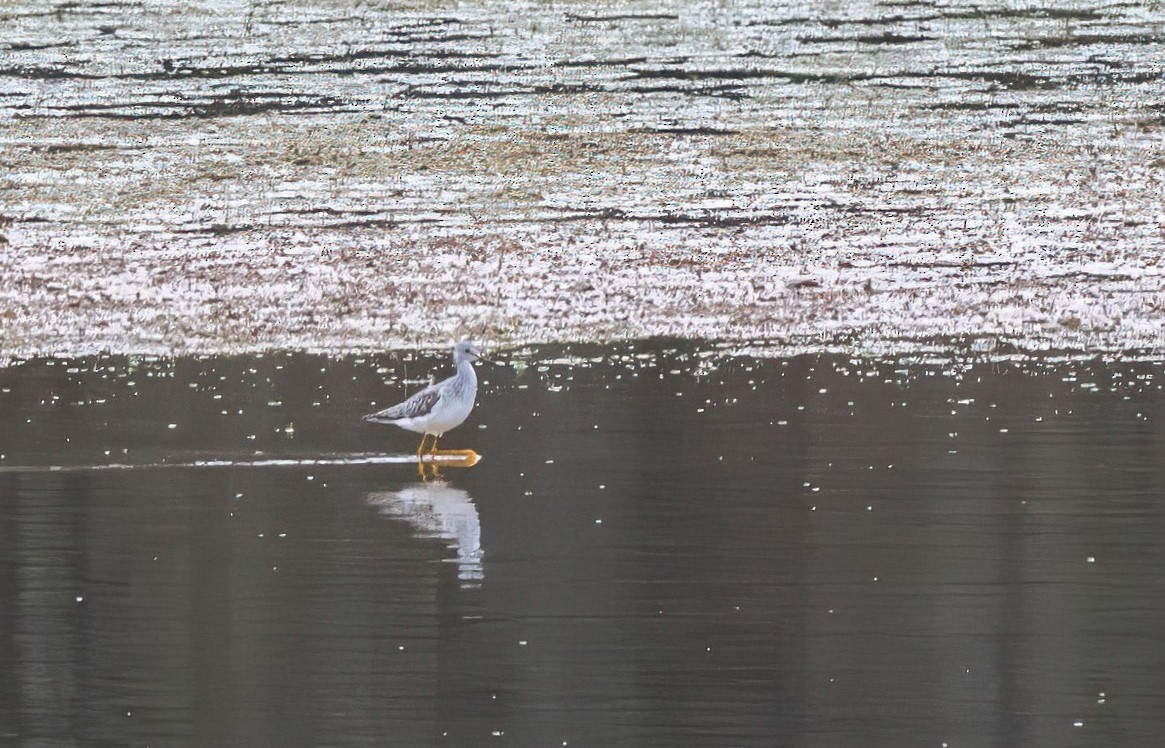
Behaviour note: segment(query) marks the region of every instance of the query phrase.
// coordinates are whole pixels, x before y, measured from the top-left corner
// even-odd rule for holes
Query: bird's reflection
[[[464,586],[475,586],[483,577],[480,518],[472,499],[467,492],[438,479],[410,485],[396,491],[375,492],[368,494],[367,501],[384,515],[407,520],[418,537],[442,539],[457,554],[458,576]]]

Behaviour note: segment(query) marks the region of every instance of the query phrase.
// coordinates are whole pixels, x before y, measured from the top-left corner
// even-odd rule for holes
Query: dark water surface
[[[28,362],[0,372],[0,745],[374,746],[1000,746],[1157,745],[1165,722],[1165,489],[1162,366],[1142,363],[1036,362],[962,364],[855,361],[842,356],[762,360],[722,349],[645,345],[610,348],[532,349],[501,357],[512,365],[485,371],[478,411],[441,446],[477,449],[484,461],[424,484],[404,456],[417,446],[411,434],[362,424],[358,416],[417,387],[405,381],[447,371],[444,355],[338,359],[301,355],[141,361],[122,357]]]

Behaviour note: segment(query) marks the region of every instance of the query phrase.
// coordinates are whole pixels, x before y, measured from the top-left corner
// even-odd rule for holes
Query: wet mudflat
[[[444,354],[333,358],[303,354],[165,359],[110,357],[27,361],[0,373],[0,738],[10,745],[376,745],[651,746],[1154,745],[1165,727],[1165,609],[1163,369],[1157,364],[1038,360],[981,362],[852,359],[844,356],[755,357],[756,351],[701,345],[638,344],[613,347],[531,348],[502,355],[507,366],[484,370],[479,408],[442,446],[476,449],[484,461],[425,484],[401,456],[416,447],[411,434],[362,424],[357,417],[446,366]]]
[[[659,334],[786,341],[811,347],[851,339],[870,352],[900,351],[920,336],[992,333],[1028,349],[1162,349],[1162,148],[1165,9],[1158,2],[732,2],[403,2],[49,2],[16,0],[0,9],[0,350],[21,355],[67,352],[234,352],[285,347],[334,352],[443,344],[454,328],[513,342],[626,339]]]

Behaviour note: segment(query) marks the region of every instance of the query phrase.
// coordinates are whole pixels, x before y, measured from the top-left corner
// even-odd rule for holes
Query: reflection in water
[[[460,445],[489,451],[471,471],[442,459],[446,481],[417,482],[408,436],[355,425],[391,371],[404,375],[400,358],[332,358],[302,354],[139,361],[115,357],[31,362],[0,370],[0,746],[84,745],[265,746],[618,746],[639,748],[989,746],[1157,746],[1165,726],[1165,544],[1165,379],[1161,364],[1057,361],[920,363],[821,356],[763,359],[715,349],[633,346],[531,349],[528,366],[495,369]],[[443,365],[443,357],[410,364],[409,377]],[[489,584],[483,578],[482,524],[488,529]],[[52,468],[117,462],[134,469]]]
[[[447,547],[457,552],[458,578],[464,583],[477,582],[483,579],[481,533],[479,514],[468,493],[439,479],[408,486],[396,492],[376,492],[368,494],[367,501],[387,516],[405,519],[410,523],[419,537],[438,538],[447,541]]]

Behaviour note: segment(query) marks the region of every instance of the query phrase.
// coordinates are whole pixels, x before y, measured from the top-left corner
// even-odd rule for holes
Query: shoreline
[[[764,250],[765,229],[735,234],[733,251],[717,251],[717,239],[669,235],[634,244],[637,225],[604,227],[602,234],[580,224],[571,235],[557,229],[474,237],[460,227],[375,233],[241,232],[229,237],[146,237],[124,250],[114,238],[96,234],[48,252],[54,227],[10,229],[2,252],[0,356],[81,355],[104,351],[145,355],[222,354],[288,349],[331,353],[444,347],[460,337],[471,337],[489,346],[609,341],[667,337],[746,343],[763,340],[765,349],[804,352],[838,349],[872,356],[934,353],[934,341],[958,341],[977,356],[990,352],[1155,358],[1165,357],[1165,330],[1160,321],[1165,292],[1159,267],[1140,261],[1059,265],[1045,260],[1025,266],[996,257],[969,259],[945,251],[917,252],[890,265],[856,252]]]
[[[244,4],[133,7],[124,30],[104,6],[72,6],[58,15],[21,0],[9,12],[12,64],[0,81],[0,356],[109,351],[178,354],[287,348],[330,351],[442,346],[463,335],[506,344],[676,336],[706,339],[783,341],[806,350],[845,344],[858,351],[924,350],[929,339],[996,338],[1021,350],[1118,355],[1123,351],[1165,352],[1165,153],[1158,93],[1165,53],[1150,40],[1164,16],[1129,5],[1048,13],[938,6],[933,19],[905,20],[897,5],[815,6],[792,19],[780,4],[640,15],[624,0],[602,0],[609,14],[569,14],[562,5],[532,6],[518,19],[508,4],[485,0],[471,10],[430,3],[273,9]],[[903,34],[903,26],[934,23],[934,34]]]

